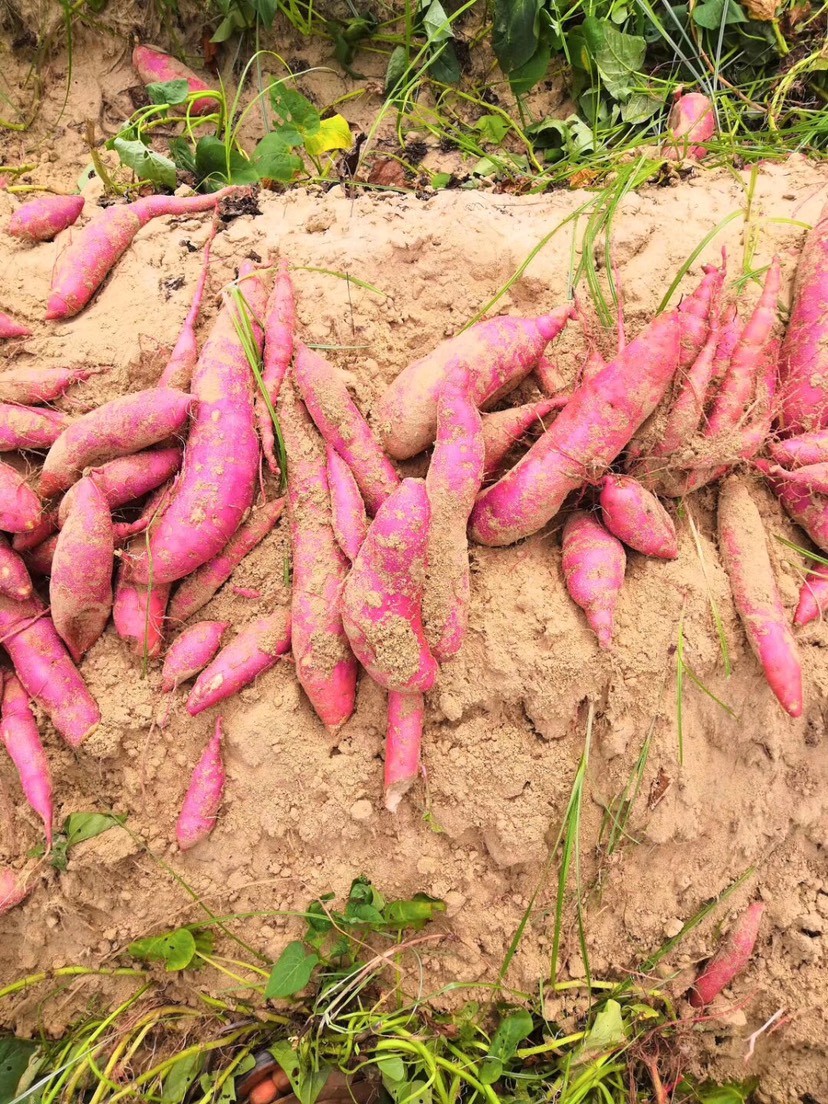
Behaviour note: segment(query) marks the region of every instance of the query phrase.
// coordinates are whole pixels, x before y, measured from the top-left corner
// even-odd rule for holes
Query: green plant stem
[[[91,968],[79,966],[70,966],[48,971],[43,971],[23,978],[0,989],[0,999],[42,983],[60,978],[108,976],[112,977],[121,976],[143,978],[147,976],[145,972],[139,969],[123,967],[119,968]]]

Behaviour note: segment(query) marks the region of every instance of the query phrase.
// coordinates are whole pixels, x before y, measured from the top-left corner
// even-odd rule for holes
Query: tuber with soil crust
[[[482,415],[482,429],[485,455],[484,472],[484,480],[490,480],[499,475],[508,454],[532,427],[543,430],[547,428],[543,420],[550,414],[563,408],[569,400],[571,394],[565,393],[546,399]],[[605,366],[603,359],[601,367]]]
[[[4,462],[0,461],[0,530],[14,534],[31,532],[41,523],[42,509],[40,500],[19,472]]]
[[[794,624],[801,627],[823,617],[828,605],[828,570],[821,568],[808,574],[801,587],[799,599],[794,618]]]
[[[562,567],[568,592],[575,603],[584,611],[587,621],[597,637],[601,648],[608,650],[611,646],[618,597],[623,586],[626,564],[626,554],[620,541],[605,529],[596,516],[585,511],[577,511],[569,515],[564,525],[562,541]]]
[[[599,499],[603,523],[610,533],[632,549],[646,555],[664,559],[675,559],[678,555],[678,546],[675,526],[671,518],[656,496],[647,490],[634,479],[628,476],[611,474],[603,477]]]
[[[165,83],[177,80],[186,80],[190,93],[213,91],[208,84],[183,62],[150,45],[139,45],[133,50],[132,63],[144,85],[155,83]],[[193,100],[187,105],[181,105],[182,113],[186,108],[191,114],[199,115],[220,111],[220,101],[214,96],[204,96]]]
[[[173,691],[182,683],[198,675],[210,662],[215,656],[220,646],[222,636],[231,623],[224,621],[209,621],[205,620],[197,623],[182,631],[167,649],[161,674],[162,680],[162,691],[167,692]]]
[[[58,195],[46,194],[30,200],[19,207],[11,217],[7,226],[7,231],[11,236],[31,243],[51,240],[60,232],[76,222],[84,207],[84,198],[79,195]]]
[[[35,405],[52,402],[66,392],[74,383],[84,381],[99,371],[95,369],[79,368],[41,368],[33,366],[7,369],[0,375],[0,403],[10,403],[22,405]]]
[[[18,322],[5,312],[0,311],[0,340],[5,340],[32,336],[32,331],[25,326]]]
[[[264,342],[262,368],[262,385],[268,396],[270,407],[260,389],[256,394],[255,405],[256,415],[263,451],[271,471],[275,474],[280,470],[276,454],[276,443],[271,407],[274,412],[283,380],[293,357],[296,322],[295,294],[287,263],[281,260],[273,288],[267,302],[264,317]]]
[[[765,906],[763,902],[754,902],[737,920],[727,937],[697,978],[688,995],[689,1003],[696,1008],[701,1008],[711,1003],[748,965],[756,943]]]
[[[217,216],[214,215],[211,233],[203,248],[203,257],[202,268],[196,286],[191,304],[174,347],[158,382],[160,387],[172,387],[184,390],[189,388],[193,372],[198,360],[198,348],[196,334],[196,326],[201,307],[209,269],[211,246],[216,233],[218,223]]]
[[[331,446],[326,445],[326,468],[331,501],[333,530],[338,544],[350,562],[354,561],[367,532],[368,520],[363,499],[353,474],[348,465]]]
[[[388,720],[385,751],[384,784],[384,799],[386,808],[392,813],[396,812],[402,798],[416,781],[420,768],[420,759],[425,707],[425,699],[422,693],[404,693],[388,691]]]
[[[7,671],[3,680],[2,699],[2,713],[0,719],[0,737],[18,773],[24,796],[31,807],[43,821],[46,835],[47,848],[51,850],[53,813],[51,772],[41,741],[36,722],[30,707],[28,695],[15,675]]]
[[[181,447],[174,446],[168,448],[138,452],[128,456],[118,458],[98,467],[88,469],[84,477],[92,480],[101,493],[110,511],[142,498],[159,487],[176,474],[181,465],[182,451]],[[58,526],[63,525],[72,507],[79,484],[74,484],[61,499],[57,512]]]
[[[34,886],[33,880],[26,878],[26,871],[17,871],[8,866],[0,866],[0,916],[25,900],[33,890]]]
[[[61,412],[49,409],[2,403],[0,407],[0,452],[19,450],[47,450],[71,424],[71,419]]]
[[[0,533],[0,593],[15,600],[23,600],[29,598],[32,593],[32,583],[24,562],[18,554],[9,544],[5,536]]]
[[[214,732],[193,772],[176,825],[176,840],[181,851],[189,850],[210,835],[214,828],[223,795],[226,778],[221,752],[222,730],[222,720],[219,716],[216,721]]]

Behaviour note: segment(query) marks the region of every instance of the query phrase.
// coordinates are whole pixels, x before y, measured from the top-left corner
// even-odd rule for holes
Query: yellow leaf
[[[744,6],[749,16],[758,21],[772,21],[775,17],[777,5],[777,0],[745,0]]]
[[[319,129],[312,135],[306,136],[304,144],[306,151],[313,156],[317,156],[328,151],[350,149],[353,143],[353,139],[348,122],[343,116],[337,114],[321,121]]]

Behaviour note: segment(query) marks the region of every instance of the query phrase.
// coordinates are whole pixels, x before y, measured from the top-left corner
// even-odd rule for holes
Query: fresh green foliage
[[[92,812],[74,812],[66,818],[59,832],[55,834],[51,851],[48,856],[50,864],[58,871],[66,870],[70,852],[74,847],[111,829],[125,824],[127,817],[123,815],[118,816]],[[41,844],[30,853],[34,858],[45,855],[45,849]]]
[[[201,956],[212,953],[214,946],[214,934],[209,929],[195,925],[190,925],[157,935],[136,941],[129,945],[128,952],[133,958],[146,961],[162,961],[167,971],[174,972],[201,965]]]

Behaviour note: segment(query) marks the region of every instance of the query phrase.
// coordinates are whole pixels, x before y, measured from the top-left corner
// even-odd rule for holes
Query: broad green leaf
[[[296,1052],[288,1041],[284,1040],[273,1043],[269,1049],[290,1081],[294,1093],[301,1104],[313,1104],[324,1087],[332,1069],[324,1065],[318,1069],[303,1066]]]
[[[385,900],[368,878],[361,876],[352,881],[348,898],[349,902],[356,902],[369,904],[378,910],[382,910],[385,906]]]
[[[146,89],[150,102],[155,105],[167,104],[172,105],[183,103],[186,99],[189,92],[189,85],[187,79],[176,79],[164,82],[153,82],[146,85]]]
[[[192,926],[188,926],[133,942],[128,949],[129,953],[136,958],[150,961],[154,960],[163,961],[167,971],[177,971],[185,969],[190,966],[196,953],[208,954],[212,952],[214,944],[214,936],[210,930]]]
[[[517,1009],[507,1014],[501,1021],[492,1040],[489,1051],[480,1068],[480,1079],[483,1084],[493,1084],[502,1076],[504,1067],[514,1056],[520,1043],[530,1034],[534,1027],[532,1015],[524,1009]]]
[[[303,167],[302,161],[283,140],[279,132],[271,132],[259,141],[253,152],[251,167],[256,174],[256,179],[271,179],[287,184]]]
[[[401,929],[419,929],[434,918],[434,913],[446,912],[446,904],[442,900],[431,897],[423,893],[417,893],[409,900],[391,901],[384,908],[384,919],[389,926]]]
[[[271,28],[278,8],[278,4],[277,0],[254,0],[253,6],[257,17],[261,24],[266,28]]]
[[[140,141],[128,141],[116,136],[113,143],[114,148],[123,164],[133,170],[140,180],[147,180],[169,189],[175,189],[177,180],[175,163],[170,159],[151,150]]]
[[[460,64],[453,43],[446,40],[439,48],[428,68],[428,73],[435,81],[445,84],[458,84],[461,74]]]
[[[391,53],[386,71],[384,86],[384,94],[388,97],[393,93],[407,72],[409,64],[408,53],[404,45],[397,45]]]
[[[402,1058],[396,1055],[389,1055],[378,1060],[376,1064],[382,1075],[384,1081],[399,1082],[404,1080],[406,1075],[405,1064]]]
[[[749,22],[747,17],[739,4],[732,0],[704,0],[704,2],[693,8],[692,15],[693,21],[699,26],[708,30],[718,30],[724,21],[724,25]]]
[[[655,114],[663,105],[663,101],[657,97],[642,93],[633,93],[630,97],[621,107],[621,118],[625,123],[638,124],[645,122]]]
[[[333,924],[329,916],[324,907],[324,903],[334,899],[334,894],[327,894],[311,903],[307,910],[307,923],[309,928],[319,933],[326,933],[332,930]]]
[[[580,1045],[576,1059],[580,1063],[592,1061],[598,1056],[614,1050],[625,1042],[627,1035],[627,1029],[622,1017],[620,1004],[615,999],[609,999],[596,1016],[592,1026]]]
[[[444,189],[448,187],[452,180],[452,173],[439,172],[432,175],[430,183],[432,187],[436,190]]]
[[[254,165],[237,150],[231,147],[229,154],[229,174],[227,163],[227,154],[224,143],[214,136],[202,136],[197,143],[195,158],[196,174],[209,190],[214,191],[228,183],[252,183],[261,178]]]
[[[204,1054],[198,1053],[184,1057],[174,1064],[165,1078],[161,1095],[161,1104],[180,1104],[184,1099],[191,1085],[199,1074],[203,1065]]]
[[[213,1104],[235,1104],[237,1097],[235,1087],[235,1081],[240,1078],[241,1070],[238,1066],[234,1075],[225,1079],[217,1094],[214,1086],[219,1074],[200,1074],[199,1083],[203,1095]],[[252,1054],[247,1056],[252,1059]],[[252,1064],[256,1064],[254,1059]]]
[[[353,138],[348,121],[341,115],[337,114],[321,121],[317,130],[305,136],[304,146],[310,156],[318,156],[329,151],[350,149],[353,144]]]
[[[303,990],[308,984],[314,968],[320,960],[316,953],[308,953],[303,942],[293,941],[287,945],[273,967],[265,989],[265,999],[287,998]]]
[[[184,137],[174,137],[169,140],[169,151],[172,159],[178,169],[185,172],[196,174],[196,161],[194,152],[189,142]]]
[[[480,131],[481,139],[495,145],[499,145],[502,141],[506,134],[511,128],[510,122],[498,115],[489,114],[481,116],[474,125],[476,130]]]
[[[365,924],[375,927],[383,927],[385,919],[382,912],[371,904],[349,901],[346,905],[344,912],[344,919],[353,924]]]
[[[533,54],[526,62],[512,70],[508,75],[509,82],[513,93],[517,96],[525,95],[544,78],[548,70],[552,54],[552,36],[546,28],[542,28],[538,40],[537,46]]]
[[[228,40],[236,33],[247,28],[249,24],[238,7],[232,7],[209,41],[216,44],[224,42]]]
[[[281,82],[276,82],[270,86],[270,98],[273,111],[281,123],[292,123],[300,132],[306,141],[309,136],[314,134],[319,130],[321,123],[319,113],[313,104],[300,93]]]
[[[643,37],[627,34],[619,30],[609,21],[600,22],[600,39],[593,40],[589,33],[588,24],[597,24],[599,21],[589,18],[583,22],[590,41],[594,41],[593,56],[607,90],[613,98],[618,99],[628,95],[636,82],[635,78],[642,66],[646,52],[646,43]]]
[[[539,41],[540,27],[539,16],[543,0],[494,0],[494,24],[492,36],[492,45],[501,69],[507,75],[527,62],[534,56]]]
[[[431,44],[439,44],[454,36],[447,14],[439,0],[432,0],[423,17],[423,26],[427,37],[427,41]]]
[[[698,1085],[693,1085],[693,1096],[701,1104],[744,1104],[755,1091],[759,1084],[759,1078],[753,1077],[741,1083],[732,1083],[719,1086],[706,1084]]]
[[[0,1039],[0,1101],[12,1101],[16,1096],[19,1082],[25,1072],[34,1053],[39,1049],[36,1042],[3,1035]]]
[[[69,815],[65,820],[62,831],[66,838],[68,847],[74,846],[84,841],[95,837],[115,827],[123,824],[127,819],[125,815],[119,816],[114,816],[106,814],[77,812]]]
[[[430,1104],[432,1097],[431,1089],[424,1080],[418,1078],[413,1080],[392,1081],[384,1082],[385,1087],[395,1104]]]

